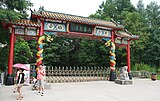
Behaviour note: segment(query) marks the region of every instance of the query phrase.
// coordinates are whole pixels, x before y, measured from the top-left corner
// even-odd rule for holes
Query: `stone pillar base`
[[[123,80],[117,79],[116,78],[115,83],[123,85],[131,85],[132,84],[132,80]]]
[[[7,75],[6,79],[5,82],[6,80],[5,85],[14,85],[14,78],[12,74],[7,74]]]
[[[116,77],[116,72],[114,71],[110,71],[110,77],[109,81],[115,81]]]

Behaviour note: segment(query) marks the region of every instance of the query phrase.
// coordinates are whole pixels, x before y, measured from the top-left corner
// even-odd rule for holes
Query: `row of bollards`
[[[108,80],[109,76],[110,69],[106,67],[87,67],[83,66],[79,67],[73,67],[75,66],[71,67],[72,66],[68,67],[67,66],[65,67],[61,66],[57,67],[56,66],[54,67],[46,67],[46,80],[48,83],[52,83],[69,82],[80,82],[93,81]]]

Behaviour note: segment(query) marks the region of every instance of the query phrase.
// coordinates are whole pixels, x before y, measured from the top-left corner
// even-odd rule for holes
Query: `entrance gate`
[[[6,80],[6,84],[8,85],[12,85],[13,83],[12,71],[13,59],[14,41],[16,36],[18,35],[25,36],[29,36],[40,40],[44,34],[48,37],[48,35],[64,36],[63,35],[70,37],[87,37],[91,39],[103,40],[105,44],[105,45],[110,47],[110,81],[114,81],[116,77],[115,70],[115,64],[116,66],[115,57],[115,50],[116,46],[122,46],[126,47],[127,55],[127,60],[128,72],[130,72],[130,41],[136,39],[138,39],[138,36],[136,36],[126,31],[125,31],[124,27],[116,23],[111,21],[107,21],[89,18],[60,13],[53,12],[41,10],[39,11],[32,11],[31,14],[31,20],[20,20],[13,22],[11,22],[7,24],[10,31],[10,47],[8,63],[8,74]],[[43,48],[42,44],[39,44],[38,50],[40,54],[37,57],[37,67],[42,64],[43,57],[42,56],[42,48]],[[43,40],[39,41],[42,42],[42,41]]]

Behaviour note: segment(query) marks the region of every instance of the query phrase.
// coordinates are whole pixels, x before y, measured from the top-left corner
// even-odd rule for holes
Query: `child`
[[[18,86],[17,90],[19,94],[19,96],[17,100],[22,100],[23,97],[22,94],[21,90],[24,82],[24,78],[25,74],[23,72],[24,70],[23,69],[19,69],[19,73],[17,83],[17,88]]]
[[[32,90],[38,90],[37,84],[37,80],[34,76],[33,79],[33,85]]]

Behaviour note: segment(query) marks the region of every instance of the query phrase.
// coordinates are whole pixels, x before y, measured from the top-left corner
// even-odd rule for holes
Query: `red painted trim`
[[[14,32],[14,28],[12,26],[12,32],[10,34],[10,47],[9,51],[8,64],[8,74],[12,74],[12,68],[14,57],[14,40],[15,42],[14,37],[15,39]]]
[[[25,35],[19,34],[15,34],[15,36],[23,36],[34,37],[38,37],[39,35],[34,36],[32,35],[27,35],[23,34]]]
[[[126,44],[115,44],[117,48],[118,47],[126,47],[128,45]]]
[[[73,32],[68,32],[70,33],[64,32],[56,32],[57,36],[64,35],[68,36],[69,37],[75,36],[76,37],[89,37],[97,39],[98,37],[98,39],[102,38],[106,38],[106,36],[96,36],[92,34],[81,33]],[[109,38],[111,38],[110,36]]]
[[[127,60],[128,72],[130,72],[130,41],[128,41],[128,43],[126,47],[127,53]]]
[[[115,35],[114,37],[115,33],[114,35],[115,31],[116,30],[112,30],[111,33],[111,39],[113,43],[115,40]]]
[[[43,21],[39,19],[37,20],[40,20],[41,26],[39,29],[39,32],[37,37],[39,37],[39,36],[43,35],[44,31],[44,21]]]
[[[74,34],[87,36],[93,36],[93,34],[89,34],[76,32],[70,32],[67,34]]]
[[[96,32],[96,26],[93,26],[92,30],[92,34],[93,36]]]

